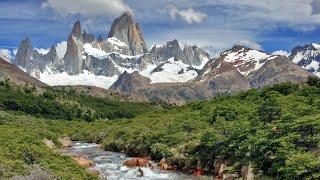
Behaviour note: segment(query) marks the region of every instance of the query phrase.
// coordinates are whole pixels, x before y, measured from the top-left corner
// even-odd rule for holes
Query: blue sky
[[[66,40],[74,22],[79,18],[86,30],[96,35],[102,34],[105,38],[113,20],[127,10],[134,14],[136,20],[141,26],[148,46],[155,44],[162,44],[175,38],[186,43],[202,46],[211,46],[215,49],[220,50],[228,49],[235,44],[243,44],[253,48],[260,49],[270,52],[278,50],[290,51],[294,46],[314,42],[320,42],[320,0],[248,0],[89,0],[0,0],[0,48],[15,49],[24,37],[30,37],[35,47],[47,48],[54,44]]]

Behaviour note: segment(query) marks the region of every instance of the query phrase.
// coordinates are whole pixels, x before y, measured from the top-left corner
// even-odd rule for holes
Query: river
[[[138,172],[138,168],[134,169],[130,169],[124,166],[123,167],[123,162],[129,158],[124,154],[114,152],[106,151],[102,150],[97,144],[74,142],[72,147],[67,150],[66,153],[71,154],[79,154],[88,156],[96,165],[92,168],[101,172],[101,179],[116,180],[136,180],[134,179],[143,180],[205,180],[214,179],[211,177],[197,177],[189,175],[174,171],[165,171],[158,168],[151,169],[149,168],[142,168],[144,175],[143,177],[137,177]],[[155,163],[153,167],[157,167]]]

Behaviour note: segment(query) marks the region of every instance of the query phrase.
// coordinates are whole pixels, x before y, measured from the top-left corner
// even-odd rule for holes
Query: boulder
[[[58,140],[62,145],[62,147],[71,147],[72,146],[72,142],[69,137],[63,137],[65,138],[61,138]]]
[[[151,165],[148,159],[149,158],[143,158],[137,157],[139,158],[134,158],[124,161],[124,165],[130,168],[141,167],[151,167]]]
[[[51,149],[55,148],[55,145],[53,141],[45,138],[46,139],[43,139],[44,144],[49,148]]]
[[[241,176],[243,179],[244,180],[254,180],[255,178],[254,179],[253,169],[251,164],[247,165],[242,166],[241,171]]]
[[[88,169],[86,170],[88,174],[92,175],[92,176],[96,177],[100,176],[101,172],[99,170],[90,168],[91,169]]]
[[[81,167],[87,168],[91,167],[95,165],[95,163],[86,156],[84,155],[74,155],[73,158]]]

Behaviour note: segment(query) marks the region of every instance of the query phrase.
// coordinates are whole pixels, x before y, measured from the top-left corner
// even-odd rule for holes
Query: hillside
[[[35,78],[26,73],[14,65],[5,60],[1,58],[0,59],[0,80],[4,80],[9,79],[14,82],[20,84],[26,84],[26,83],[34,85],[37,87],[44,87],[48,86]]]

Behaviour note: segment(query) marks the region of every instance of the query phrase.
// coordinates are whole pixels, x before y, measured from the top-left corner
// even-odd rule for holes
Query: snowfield
[[[174,58],[170,58],[162,67],[161,65],[162,71],[158,72],[154,72],[149,75],[148,77],[151,79],[152,83],[161,83],[180,82],[186,82],[193,79],[198,76],[198,73],[194,70],[189,70],[187,69],[192,67],[188,65],[183,63],[181,60],[175,61]]]
[[[82,74],[76,75],[69,75],[69,74],[65,72],[61,73],[55,73],[51,74],[47,72],[43,73],[40,74],[40,78],[39,80],[49,85],[50,86],[60,86],[75,85],[79,85],[94,86],[103,88],[108,89],[118,78],[118,76],[116,75],[112,77],[100,76],[95,75],[92,73],[88,71],[84,70]]]

